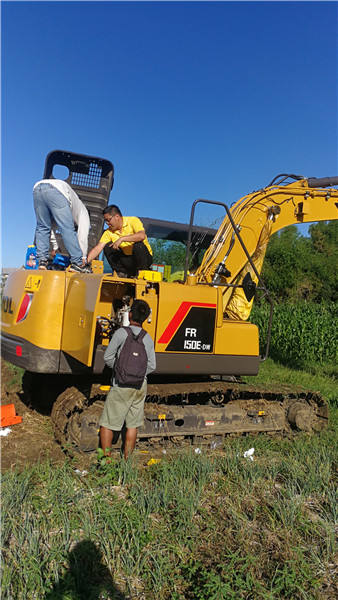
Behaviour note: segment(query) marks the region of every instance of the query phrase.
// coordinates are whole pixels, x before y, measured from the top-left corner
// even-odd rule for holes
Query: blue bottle
[[[25,268],[28,269],[34,269],[34,270],[38,268],[38,262],[36,256],[36,246],[34,245],[29,245],[27,249],[26,255]]]

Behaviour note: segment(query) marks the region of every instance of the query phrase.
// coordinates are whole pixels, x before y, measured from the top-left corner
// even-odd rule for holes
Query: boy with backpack
[[[114,370],[110,390],[107,396],[100,422],[100,441],[101,447],[107,456],[111,454],[110,450],[106,452],[106,448],[111,448],[114,431],[121,431],[125,422],[126,428],[124,451],[125,459],[135,449],[138,427],[143,424],[144,404],[147,388],[147,382],[146,375],[156,369],[156,363],[153,339],[142,327],[143,322],[147,319],[150,313],[149,305],[143,300],[134,300],[129,313],[130,327],[120,327],[113,335],[104,356],[105,363]]]

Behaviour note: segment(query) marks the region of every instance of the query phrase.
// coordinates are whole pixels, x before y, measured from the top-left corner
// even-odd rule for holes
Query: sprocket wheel
[[[86,453],[95,451],[98,447],[99,439],[98,435],[99,421],[103,408],[104,402],[97,395],[88,400],[83,392],[74,386],[64,391],[57,399],[52,409],[51,418],[53,424],[55,439],[71,454],[73,450]]]

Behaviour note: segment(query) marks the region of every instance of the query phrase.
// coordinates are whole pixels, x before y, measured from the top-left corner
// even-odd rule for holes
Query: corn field
[[[275,360],[290,366],[304,367],[310,364],[337,363],[338,337],[338,322],[337,318],[338,308],[337,303],[327,302],[319,304],[300,302],[293,304],[285,304],[275,305],[272,327],[269,356]],[[265,349],[270,307],[266,304],[259,306],[254,306],[250,320],[259,327],[261,352]]]

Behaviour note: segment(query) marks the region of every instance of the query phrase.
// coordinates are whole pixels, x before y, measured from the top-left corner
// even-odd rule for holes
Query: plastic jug
[[[25,268],[28,269],[37,269],[38,267],[38,262],[36,256],[36,246],[34,245],[29,245],[27,249],[26,255]]]

